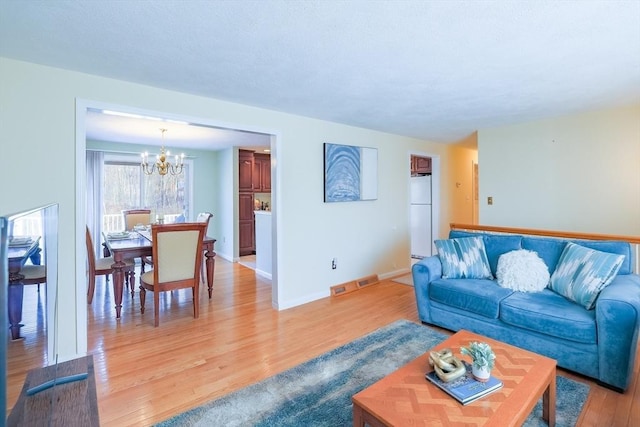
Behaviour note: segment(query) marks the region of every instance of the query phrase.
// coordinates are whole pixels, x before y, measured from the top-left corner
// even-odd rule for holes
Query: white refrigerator
[[[431,187],[431,175],[410,177],[410,224],[411,258],[423,258],[432,255],[432,210]]]

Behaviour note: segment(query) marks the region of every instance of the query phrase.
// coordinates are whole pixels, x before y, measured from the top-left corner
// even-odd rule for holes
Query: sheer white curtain
[[[86,221],[93,238],[94,248],[97,257],[101,257],[101,243],[102,237],[101,233],[102,227],[102,199],[103,177],[104,153],[100,151],[94,151],[86,150],[86,178],[87,204],[86,211],[87,217]]]

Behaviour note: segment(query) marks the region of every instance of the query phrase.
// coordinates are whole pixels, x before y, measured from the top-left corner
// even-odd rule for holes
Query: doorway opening
[[[409,152],[409,226],[410,254],[410,267],[421,259],[435,254],[434,241],[439,238],[440,184],[440,155],[424,152]]]
[[[432,158],[424,156],[411,155],[410,198],[410,222],[411,244],[411,258],[413,263],[432,255],[432,230],[433,226],[432,221]]]
[[[238,252],[240,264],[253,270],[259,274],[271,280],[271,265],[272,255],[271,243],[272,239],[271,208],[272,204],[271,183],[271,161],[270,148],[265,149],[240,149],[238,153],[238,221],[239,243]]]
[[[222,132],[236,132],[241,136],[261,135],[265,137],[274,158],[272,175],[276,177],[275,159],[280,138],[278,132],[246,126],[236,125],[230,127],[228,123],[219,123],[213,120],[186,116],[94,101],[76,99],[76,106],[76,178],[76,202],[77,246],[81,247],[81,237],[85,235],[84,224],[87,220],[85,204],[80,202],[85,199],[86,177],[86,158],[85,154],[87,146],[88,112],[99,110],[115,111],[143,117],[159,117],[168,120],[184,123],[190,126],[211,129]],[[229,248],[228,252],[224,254],[217,250],[218,256],[232,260],[234,247],[237,255],[237,229],[234,225],[234,218],[237,214],[237,202],[233,196],[234,179],[230,172],[236,168],[232,166],[233,151],[238,149],[229,147],[222,150],[217,159],[211,162],[216,166],[216,182],[226,182],[225,188],[221,188],[216,193],[216,205],[224,207],[224,211],[215,216],[218,222],[216,232],[221,234],[218,243]],[[86,308],[77,302],[76,309],[77,313],[76,320],[78,352],[85,352],[87,347]],[[277,197],[274,187],[272,191],[273,203],[273,221],[274,237],[272,247],[274,256],[273,271],[274,286],[272,290],[272,300],[274,308],[278,309],[277,268],[277,234],[275,230]],[[76,286],[78,295],[86,294],[84,265],[76,262]],[[236,147],[246,144],[239,143]]]

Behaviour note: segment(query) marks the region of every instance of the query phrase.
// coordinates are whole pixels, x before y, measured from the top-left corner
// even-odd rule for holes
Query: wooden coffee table
[[[465,406],[425,379],[425,373],[433,369],[428,365],[428,352],[353,396],[353,425],[360,427],[366,424],[372,426],[429,426],[433,425],[498,426],[519,426],[524,422],[535,406],[539,398],[543,396],[543,418],[551,426],[555,426],[556,392],[556,361],[552,359],[479,335],[461,330],[433,349],[450,348],[457,357],[470,361],[469,357],[460,355],[460,347],[465,346],[471,341],[488,342],[496,354],[496,364],[491,374],[503,381],[504,386],[497,391]]]

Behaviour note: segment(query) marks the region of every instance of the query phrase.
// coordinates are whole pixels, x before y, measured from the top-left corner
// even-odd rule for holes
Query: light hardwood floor
[[[115,321],[111,285],[106,287],[103,279],[98,281],[93,305],[89,307],[88,332],[89,351],[94,357],[101,425],[107,426],[150,425],[277,373],[350,341],[398,319],[418,320],[413,287],[386,281],[340,297],[327,298],[280,312],[271,309],[271,285],[246,267],[217,259],[214,298],[208,301],[205,289],[202,293],[200,319],[193,319],[190,291],[167,293],[161,300],[160,327],[153,328],[153,308],[149,299],[144,316],[139,313],[139,295],[125,295],[121,321]],[[9,343],[8,382],[8,408],[14,405],[28,370],[47,363],[43,342],[45,293],[31,286],[26,288],[23,336],[26,340]],[[599,386],[592,381],[561,371],[560,374],[591,384],[590,395],[578,422],[578,426],[640,426],[640,367],[636,364],[633,383],[624,395]]]

